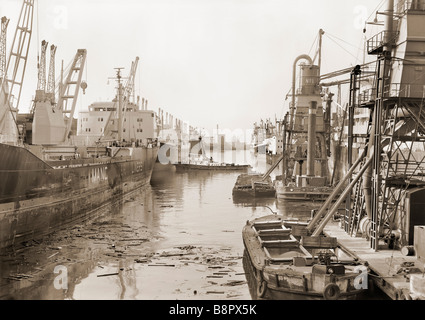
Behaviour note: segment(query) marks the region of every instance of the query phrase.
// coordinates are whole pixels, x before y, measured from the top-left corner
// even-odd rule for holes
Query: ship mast
[[[115,68],[115,70],[117,70],[118,93],[118,141],[120,142],[122,141],[123,121],[122,116],[123,118],[123,105],[122,101],[123,97],[122,91],[122,87],[121,78],[122,80],[121,73],[121,69],[125,69],[121,67],[119,68]]]

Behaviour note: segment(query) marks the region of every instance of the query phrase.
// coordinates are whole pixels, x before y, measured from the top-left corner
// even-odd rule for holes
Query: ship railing
[[[398,1],[398,2],[395,7],[395,12],[399,15],[403,15],[407,13],[409,11],[425,11],[425,0],[406,0],[404,1]]]
[[[421,84],[408,84],[396,83],[392,83],[384,86],[384,97],[391,98],[399,97],[402,98],[425,98],[425,85]],[[370,103],[375,101],[377,97],[376,88],[370,88],[363,91],[359,94],[359,105]]]
[[[369,103],[374,102],[376,98],[376,88],[370,88],[363,90],[359,95],[359,105],[361,105]]]
[[[384,88],[384,97],[391,97],[412,98],[425,98],[425,85],[419,84],[411,84],[391,83],[393,84],[386,85]]]
[[[395,41],[399,34],[399,32],[395,32],[387,31],[386,30],[377,34],[368,40],[367,41],[367,50],[369,54],[376,54],[382,52],[383,47],[387,45],[394,45]]]

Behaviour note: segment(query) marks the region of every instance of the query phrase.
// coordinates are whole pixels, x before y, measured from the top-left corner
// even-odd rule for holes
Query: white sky
[[[123,76],[127,75],[136,56],[140,57],[135,93],[149,100],[149,108],[157,111],[159,107],[193,126],[211,130],[217,126],[231,130],[251,128],[254,122],[263,119],[283,116],[289,101],[284,100],[291,87],[292,67],[295,58],[301,54],[309,54],[313,58],[317,47],[313,45],[320,28],[324,30],[322,58],[322,73],[339,70],[362,62],[363,35],[364,19],[374,20],[376,8],[383,4],[385,9],[385,1],[373,0],[173,0],[36,0],[35,20],[29,59],[20,106],[22,112],[28,110],[37,85],[37,51],[43,39],[59,47],[56,52],[56,76],[60,73],[61,59],[66,66],[73,58],[77,49],[88,49],[87,66],[83,78],[88,84],[85,96],[80,92],[78,107],[83,110],[92,102],[112,99],[115,93],[113,80],[108,86],[108,78],[115,75],[114,67],[124,67]],[[22,0],[0,0],[0,16],[10,17],[7,52],[9,52],[22,4]],[[367,36],[374,34],[368,26]]]

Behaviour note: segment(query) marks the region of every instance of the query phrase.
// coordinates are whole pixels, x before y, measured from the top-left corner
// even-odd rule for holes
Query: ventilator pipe
[[[365,172],[364,175],[362,185],[363,193],[365,201],[365,210],[367,215],[369,219],[372,219],[372,173],[373,169],[371,165]],[[370,139],[369,142],[369,148],[368,146],[369,151],[367,156],[370,160],[372,157],[373,150],[374,146],[373,143],[373,139]],[[373,117],[373,119],[370,132],[373,134],[375,133],[375,120],[374,122],[375,117]]]
[[[385,47],[386,51],[390,51],[391,50],[390,41],[392,39],[393,35],[393,31],[394,13],[394,0],[388,0],[387,3],[387,8],[385,16],[385,30],[386,30],[384,42],[385,42]]]
[[[316,123],[317,101],[311,101],[310,104],[308,122],[308,135],[307,158],[307,174],[306,172],[307,177],[315,177],[314,168],[315,156],[316,134]]]
[[[289,130],[293,130],[294,115],[295,109],[295,95],[296,75],[296,70],[297,62],[300,60],[304,59],[309,61],[311,65],[313,65],[313,61],[310,56],[304,54],[299,56],[295,59],[293,66],[292,83],[292,99],[290,108],[291,112],[290,117],[290,125]],[[288,145],[291,137],[289,133],[288,138]]]
[[[323,134],[319,134],[319,136],[321,147],[320,149],[322,150],[321,159],[325,159],[327,159],[327,149],[325,136]],[[325,162],[322,160],[321,163],[321,175],[322,177],[326,177],[328,184],[328,182],[329,176],[328,178],[329,173],[329,169],[327,165],[329,161],[325,161]]]

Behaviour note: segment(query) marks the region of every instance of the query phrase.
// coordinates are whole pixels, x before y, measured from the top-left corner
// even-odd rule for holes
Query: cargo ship
[[[95,217],[99,210],[148,185],[150,181],[158,150],[158,145],[155,132],[155,113],[142,106],[130,102],[129,95],[132,84],[130,80],[123,86],[120,67],[116,69],[117,95],[113,102],[91,104],[88,112],[80,112],[77,124],[78,135],[72,129],[76,130],[73,115],[79,91],[88,87],[81,79],[87,53],[85,49],[78,50],[65,81],[61,84],[57,103],[53,93],[38,85],[31,114],[17,115],[19,140],[11,141],[12,134],[4,131],[0,132],[1,139],[0,148],[0,251],[12,246],[17,247],[28,242],[39,239],[52,232]],[[4,81],[2,87],[2,106],[4,113],[8,103],[8,82]],[[135,67],[134,62],[129,78],[134,77]],[[2,129],[14,126],[2,125]]]

